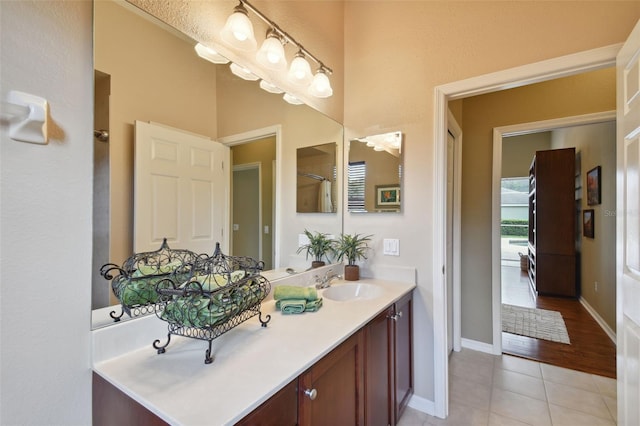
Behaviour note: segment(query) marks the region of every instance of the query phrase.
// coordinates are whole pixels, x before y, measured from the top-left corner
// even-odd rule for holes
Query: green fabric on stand
[[[323,303],[323,300],[324,299],[320,298],[314,301],[308,301],[306,304],[305,308],[305,312],[316,312],[321,308]]]
[[[281,300],[280,307],[283,314],[300,314],[304,312],[306,304],[306,300],[302,299],[290,299],[286,300]]]
[[[274,288],[274,299],[277,300],[300,299],[304,299],[308,301],[318,300],[317,290],[313,287],[305,287],[293,286],[281,285]]]

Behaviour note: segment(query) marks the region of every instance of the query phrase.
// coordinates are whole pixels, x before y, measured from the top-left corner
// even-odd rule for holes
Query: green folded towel
[[[289,299],[285,300],[278,301],[280,302],[280,308],[283,314],[300,314],[305,311],[306,303],[306,299]]]
[[[297,300],[295,299],[283,299],[276,301],[275,305],[277,310],[282,310],[282,306],[288,302],[294,302],[295,306],[301,301],[305,301],[304,312],[316,312],[322,307],[323,301],[322,297],[316,300],[312,301],[307,301],[304,299]]]
[[[309,301],[318,300],[317,291],[314,287],[305,287],[293,286],[281,285],[274,288],[274,299],[277,300],[302,299]]]
[[[323,300],[324,299],[320,298],[314,301],[308,301],[305,306],[305,312],[315,312],[319,310],[322,306]]]

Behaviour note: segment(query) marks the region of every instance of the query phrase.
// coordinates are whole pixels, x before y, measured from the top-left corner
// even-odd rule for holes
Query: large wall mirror
[[[326,143],[297,149],[296,162],[297,166],[296,209],[297,213],[333,213],[337,211],[335,198],[336,188],[336,143]]]
[[[108,131],[108,142],[94,139],[94,239],[92,297],[92,309],[101,311],[118,303],[111,293],[109,282],[99,275],[99,267],[108,262],[120,264],[133,253],[134,217],[134,122],[138,120],[182,130],[228,144],[232,167],[228,171],[228,208],[225,221],[228,230],[222,238],[221,244],[228,253],[238,255],[256,254],[234,252],[232,235],[235,222],[232,206],[233,169],[242,171],[259,162],[263,185],[274,188],[261,194],[262,221],[257,229],[255,243],[260,245],[263,259],[274,269],[283,269],[298,261],[305,262],[304,256],[297,253],[299,235],[306,229],[337,235],[342,231],[341,215],[298,215],[296,211],[296,154],[299,147],[334,142],[337,165],[343,161],[343,126],[306,105],[289,105],[281,97],[260,89],[258,82],[242,80],[231,73],[228,65],[216,65],[197,56],[194,48],[196,41],[127,2],[106,0],[94,3],[95,129]],[[338,167],[333,210],[340,213],[342,171]],[[250,153],[253,144],[257,150],[270,149],[271,153]],[[169,241],[171,248],[189,248],[176,246]],[[242,250],[240,243],[236,242],[236,250]]]
[[[381,134],[371,135],[353,139],[349,141],[348,151],[348,211],[354,213],[396,213],[401,212],[403,194],[402,187],[402,132],[397,131]]]

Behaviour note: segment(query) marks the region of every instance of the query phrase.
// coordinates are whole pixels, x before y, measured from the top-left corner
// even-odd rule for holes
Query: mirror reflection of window
[[[297,194],[296,201],[298,213],[333,213],[337,212],[335,200],[337,167],[336,169],[336,143],[324,144],[297,149]]]
[[[398,131],[352,139],[349,144],[348,173],[347,179],[348,183],[348,211],[354,213],[379,212],[400,212],[402,199],[402,133]]]
[[[365,207],[366,170],[366,162],[364,161],[348,162],[348,210],[351,212],[366,212]]]

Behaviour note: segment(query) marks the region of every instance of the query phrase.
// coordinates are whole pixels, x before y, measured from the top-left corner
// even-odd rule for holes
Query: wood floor
[[[539,296],[534,298],[529,288],[527,275],[518,267],[502,266],[502,302],[514,305],[558,311],[561,313],[565,322],[571,343],[570,345],[506,333],[502,333],[503,353],[523,357],[558,366],[612,378],[616,378],[616,346],[578,300],[564,298]]]

